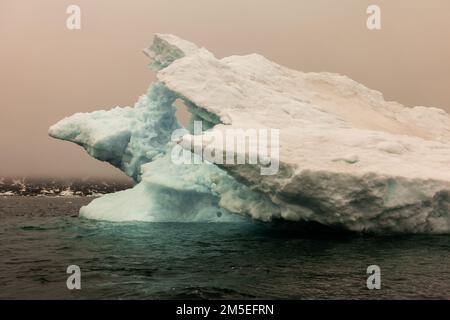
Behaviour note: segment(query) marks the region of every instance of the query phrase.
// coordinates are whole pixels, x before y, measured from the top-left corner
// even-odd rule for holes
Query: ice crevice
[[[249,217],[266,222],[281,219],[289,221],[313,221],[328,226],[359,232],[450,233],[450,116],[441,109],[421,106],[410,108],[395,102],[385,101],[381,93],[367,88],[345,76],[329,73],[304,73],[286,68],[255,54],[218,59],[209,51],[172,35],[157,34],[151,46],[143,51],[151,60],[150,66],[156,72],[157,80],[133,106],[73,115],[58,122],[49,129],[50,136],[80,144],[92,157],[111,163],[136,181],[135,188],[102,196],[80,210],[81,215],[88,218],[116,221],[136,220],[147,221],[240,221]],[[258,165],[197,164],[193,165],[175,164],[171,159],[171,151],[176,144],[182,145],[193,137],[188,133],[178,142],[171,141],[172,132],[182,127],[175,116],[177,99],[182,100],[192,115],[188,130],[192,133],[193,121],[202,120],[205,131],[256,128],[275,128],[280,130],[280,169],[276,175],[261,175]]]

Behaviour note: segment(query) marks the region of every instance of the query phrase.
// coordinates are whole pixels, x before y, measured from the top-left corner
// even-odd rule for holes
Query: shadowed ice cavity
[[[136,186],[127,190],[105,195],[92,201],[89,205],[82,207],[80,211],[81,216],[94,219],[117,221],[137,220],[142,221],[195,221],[234,222],[243,220],[246,214],[264,220],[270,220],[277,209],[267,197],[253,191],[230,176],[223,170],[212,164],[173,164],[171,157],[171,151],[175,143],[171,141],[171,132],[182,127],[176,120],[174,102],[178,99],[184,99],[168,89],[160,82],[151,85],[147,93],[140,97],[134,108],[127,107],[123,108],[117,107],[107,111],[102,110],[89,113],[79,113],[62,120],[50,128],[49,132],[51,136],[79,144],[93,157],[110,163],[121,170],[136,181]],[[191,122],[201,120],[209,128],[219,121],[216,117],[187,101],[188,110],[193,114]],[[193,158],[199,156],[191,154]]]

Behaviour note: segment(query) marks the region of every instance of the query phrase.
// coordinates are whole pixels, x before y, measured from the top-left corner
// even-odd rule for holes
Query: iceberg
[[[136,181],[134,188],[101,196],[79,210],[82,217],[115,221],[135,220],[148,221],[239,221],[250,218],[265,222],[276,220],[316,222],[330,227],[359,232],[382,233],[450,233],[450,116],[442,109],[421,106],[405,107],[399,103],[385,100],[380,92],[368,88],[344,76],[327,72],[306,73],[286,68],[256,54],[219,59],[206,49],[170,34],[156,34],[151,46],[143,51],[151,59],[150,66],[156,73],[157,79],[133,107],[116,108],[88,113],[78,113],[62,120],[49,128],[49,136],[79,144],[94,158],[108,162]],[[276,174],[261,175],[261,166],[249,163],[235,164],[216,162],[173,163],[173,149],[181,146],[194,160],[201,158],[205,140],[213,133],[222,133],[231,129],[240,130],[271,128],[279,130],[279,169]],[[175,114],[177,101],[183,102],[191,114],[190,124],[183,128]],[[196,121],[201,121],[204,129],[201,133],[192,131]],[[185,130],[177,139],[173,139],[173,132]],[[247,150],[242,151],[248,157],[251,151]],[[233,157],[240,155],[234,150]]]

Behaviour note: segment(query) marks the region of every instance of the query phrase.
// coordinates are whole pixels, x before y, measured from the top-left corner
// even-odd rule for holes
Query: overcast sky
[[[47,133],[48,126],[70,114],[133,104],[155,78],[147,66],[148,60],[140,51],[149,45],[154,33],[172,33],[205,47],[219,57],[235,54],[259,53],[281,64],[303,71],[327,71],[345,74],[369,87],[383,92],[387,99],[398,101],[409,106],[419,105],[434,106],[450,110],[450,0],[370,0],[220,0],[132,0],[128,1],[118,0],[0,0],[0,176],[105,177],[121,177],[122,173],[108,165],[91,158],[77,145],[48,138]],[[379,4],[382,11],[382,31],[369,31],[366,26],[366,9],[369,4]],[[71,4],[80,5],[82,12],[82,30],[71,31],[66,28],[66,7]]]

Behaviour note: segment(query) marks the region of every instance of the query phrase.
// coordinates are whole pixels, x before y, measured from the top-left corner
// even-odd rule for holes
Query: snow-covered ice
[[[81,215],[89,218],[111,220],[182,221],[235,221],[247,216],[264,221],[279,219],[294,221],[306,220],[355,231],[372,232],[450,233],[450,116],[441,109],[421,106],[410,108],[395,102],[385,101],[381,93],[367,88],[345,76],[329,73],[305,73],[285,68],[257,54],[219,59],[205,49],[172,35],[158,34],[150,47],[144,50],[158,79],[134,106],[76,114],[60,121],[49,129],[50,136],[80,144],[91,156],[116,166],[138,182],[134,188],[100,197],[81,209]],[[200,120],[211,130],[272,128],[280,130],[280,169],[277,175],[261,175],[259,165],[176,165],[171,161],[170,152],[176,142],[170,140],[172,131],[181,127],[175,116],[177,98],[181,99],[193,115],[191,121]],[[192,136],[186,135],[181,143],[192,140]]]

